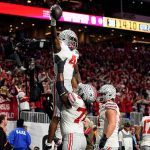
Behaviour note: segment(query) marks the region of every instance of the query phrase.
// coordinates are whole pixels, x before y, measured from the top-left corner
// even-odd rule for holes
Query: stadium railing
[[[49,117],[48,116],[48,115],[43,112],[33,112],[23,111],[21,112],[20,113],[20,118],[21,118],[28,122],[43,123],[49,123],[50,121]],[[143,114],[138,112],[131,112],[130,115],[130,119],[128,118],[124,118],[126,117],[122,114],[120,119],[120,123],[121,125],[125,123],[126,122],[130,122],[132,126],[133,125],[140,125],[141,119],[142,121]],[[87,116],[92,122],[93,120],[94,125],[97,125],[97,127],[99,123],[98,122],[98,117],[96,116]]]
[[[33,112],[24,111],[20,112],[20,118],[24,119],[24,121],[28,122],[43,123],[49,123],[50,121],[50,120],[47,114],[46,114],[42,112]]]

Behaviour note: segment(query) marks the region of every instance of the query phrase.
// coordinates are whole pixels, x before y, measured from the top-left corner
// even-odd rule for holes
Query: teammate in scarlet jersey
[[[67,90],[67,91],[71,92],[73,91],[72,84],[71,82],[73,78],[76,78],[76,81],[78,85],[81,85],[81,78],[78,69],[77,61],[79,57],[79,54],[77,50],[78,44],[78,39],[76,34],[71,30],[70,29],[62,31],[59,35],[60,36],[57,36],[56,25],[56,21],[52,15],[51,18],[51,31],[53,50],[54,66],[54,70],[56,77],[58,73],[57,71],[57,67],[56,63],[57,63],[62,60],[65,60],[63,73],[64,79],[64,85]],[[52,143],[57,126],[60,120],[60,113],[62,108],[62,104],[60,100],[59,101],[59,96],[56,89],[56,85],[54,82],[53,93],[53,97],[55,106],[54,107],[54,111],[53,115],[49,128],[48,138],[48,142],[46,143],[47,147],[51,148]],[[51,11],[56,8],[53,5],[50,10]]]
[[[107,150],[109,149],[114,150],[118,150],[119,146],[118,134],[120,115],[119,109],[117,105],[114,101],[116,96],[116,90],[114,86],[110,84],[106,84],[102,86],[99,91],[100,95],[100,99],[102,103],[100,110],[100,119],[99,117],[100,125],[100,139],[99,148],[103,150]]]
[[[84,128],[83,121],[85,118],[88,110],[87,109],[89,104],[93,102],[94,102],[97,97],[97,93],[96,88],[95,89],[92,85],[86,84],[81,85],[76,92],[70,92],[65,88],[64,83],[64,77],[63,73],[65,61],[59,61],[57,64],[57,66],[58,72],[56,85],[58,93],[62,102],[63,102],[63,106],[61,112],[61,118],[60,123],[63,141],[63,145],[62,149],[65,150],[85,150],[86,148],[87,143],[86,140],[84,133]]]

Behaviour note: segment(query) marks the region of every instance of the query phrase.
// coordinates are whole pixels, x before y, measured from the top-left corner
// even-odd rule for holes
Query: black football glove
[[[99,146],[100,150],[102,147],[103,149],[105,145],[108,138],[107,138],[105,134],[104,134],[102,138],[100,140]]]

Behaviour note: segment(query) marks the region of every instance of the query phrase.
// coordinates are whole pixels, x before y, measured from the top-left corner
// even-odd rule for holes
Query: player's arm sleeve
[[[71,106],[68,100],[68,92],[64,86],[64,80],[63,73],[58,73],[57,77],[56,88],[61,100],[66,107],[66,108],[70,108]]]

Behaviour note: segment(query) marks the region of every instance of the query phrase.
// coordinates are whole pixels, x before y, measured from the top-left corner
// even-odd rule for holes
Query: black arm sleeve
[[[57,81],[56,84],[57,91],[59,95],[59,96],[63,96],[64,94],[68,93],[68,92],[64,86],[64,81]]]
[[[64,69],[64,67],[66,60],[62,61],[64,60],[60,60],[62,59],[57,55],[54,56],[55,62],[57,65],[57,66],[58,73],[63,73]]]
[[[69,108],[67,109],[71,108],[71,105],[68,99],[68,92],[64,86],[64,81],[57,81],[56,84],[57,91],[60,97],[60,98],[65,106],[67,107],[65,108]]]

